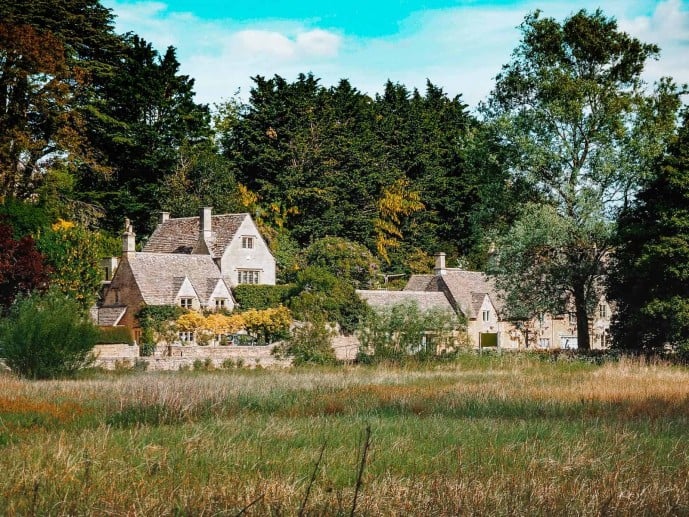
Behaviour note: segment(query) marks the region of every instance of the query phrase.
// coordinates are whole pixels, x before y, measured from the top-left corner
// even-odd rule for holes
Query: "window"
[[[243,237],[242,238],[242,248],[249,249],[253,249],[254,245],[254,237],[245,236]]]
[[[238,270],[238,284],[259,284],[259,270]]]
[[[599,307],[599,315],[602,319],[603,318],[607,317],[607,308],[605,304],[600,304]]]
[[[576,313],[574,312],[569,312],[569,324],[571,325],[575,325],[577,324],[577,320]]]
[[[490,321],[490,310],[483,310],[482,313],[482,319],[485,323],[486,322]]]
[[[184,308],[190,309],[192,308],[193,298],[190,298],[186,297],[184,298],[180,298],[180,306]]]
[[[225,309],[227,306],[227,300],[224,298],[216,298],[215,301],[215,305],[216,309]]]
[[[539,347],[543,349],[547,349],[550,348],[550,339],[548,338],[540,338],[539,341]]]
[[[188,343],[193,343],[194,341],[194,332],[190,331],[182,331],[178,334],[179,336],[179,340],[183,343],[181,344]]]

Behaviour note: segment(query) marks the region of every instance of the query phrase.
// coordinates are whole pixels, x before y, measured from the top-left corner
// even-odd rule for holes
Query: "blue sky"
[[[509,58],[520,37],[517,27],[527,13],[540,8],[546,16],[562,19],[576,10],[602,8],[606,15],[616,18],[620,27],[643,41],[657,43],[662,49],[661,59],[648,64],[645,78],[650,82],[668,74],[681,83],[689,83],[689,6],[689,0],[636,1],[630,0],[593,1],[581,0],[575,4],[570,1],[501,0],[489,2],[478,0],[351,0],[347,1],[277,0],[246,2],[175,0],[104,0],[103,4],[114,10],[117,32],[133,31],[150,41],[162,52],[169,44],[176,47],[183,72],[196,79],[197,100],[213,104],[237,95],[246,100],[253,75],[281,75],[291,81],[301,72],[313,72],[327,86],[347,77],[356,88],[372,95],[380,91],[387,79],[423,90],[427,78],[451,95],[462,94],[465,102],[474,107],[489,94],[494,77]]]

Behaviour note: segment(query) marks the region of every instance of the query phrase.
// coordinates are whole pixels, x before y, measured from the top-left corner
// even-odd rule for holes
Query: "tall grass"
[[[685,448],[689,418],[689,370],[630,359],[600,366],[573,362],[548,363],[521,355],[489,358],[466,357],[453,364],[415,369],[371,368],[169,373],[140,373],[127,376],[104,375],[81,381],[28,382],[0,375],[0,506],[6,514],[219,515],[313,514],[350,515],[361,464],[362,432],[370,425],[371,439],[356,502],[356,515],[571,514],[667,515],[689,513],[689,449]]]

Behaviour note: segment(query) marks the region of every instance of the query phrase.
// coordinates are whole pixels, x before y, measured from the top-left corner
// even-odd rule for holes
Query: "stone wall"
[[[138,347],[128,347],[128,345],[98,345],[111,348],[99,350],[100,354],[95,365],[107,369],[114,369],[118,367],[132,367],[138,364],[145,365],[147,370],[177,370],[181,368],[193,368],[195,363],[207,363],[216,368],[236,366],[250,367],[289,366],[290,360],[278,359],[272,355],[272,350],[277,344],[265,346],[209,346],[187,345],[159,345],[151,357],[138,357]],[[136,353],[127,354],[124,347],[135,349]]]

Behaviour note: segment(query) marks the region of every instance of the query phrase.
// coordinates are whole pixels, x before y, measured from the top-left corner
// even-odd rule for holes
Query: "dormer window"
[[[242,248],[245,249],[253,249],[254,247],[254,237],[249,236],[246,236],[242,237]]]
[[[215,304],[216,310],[219,309],[225,309],[227,306],[227,299],[223,298],[216,298],[215,300]]]
[[[187,297],[183,298],[180,298],[180,306],[183,308],[190,309],[192,308],[193,298]]]
[[[486,322],[490,321],[490,310],[483,310],[482,313],[482,321]]]

